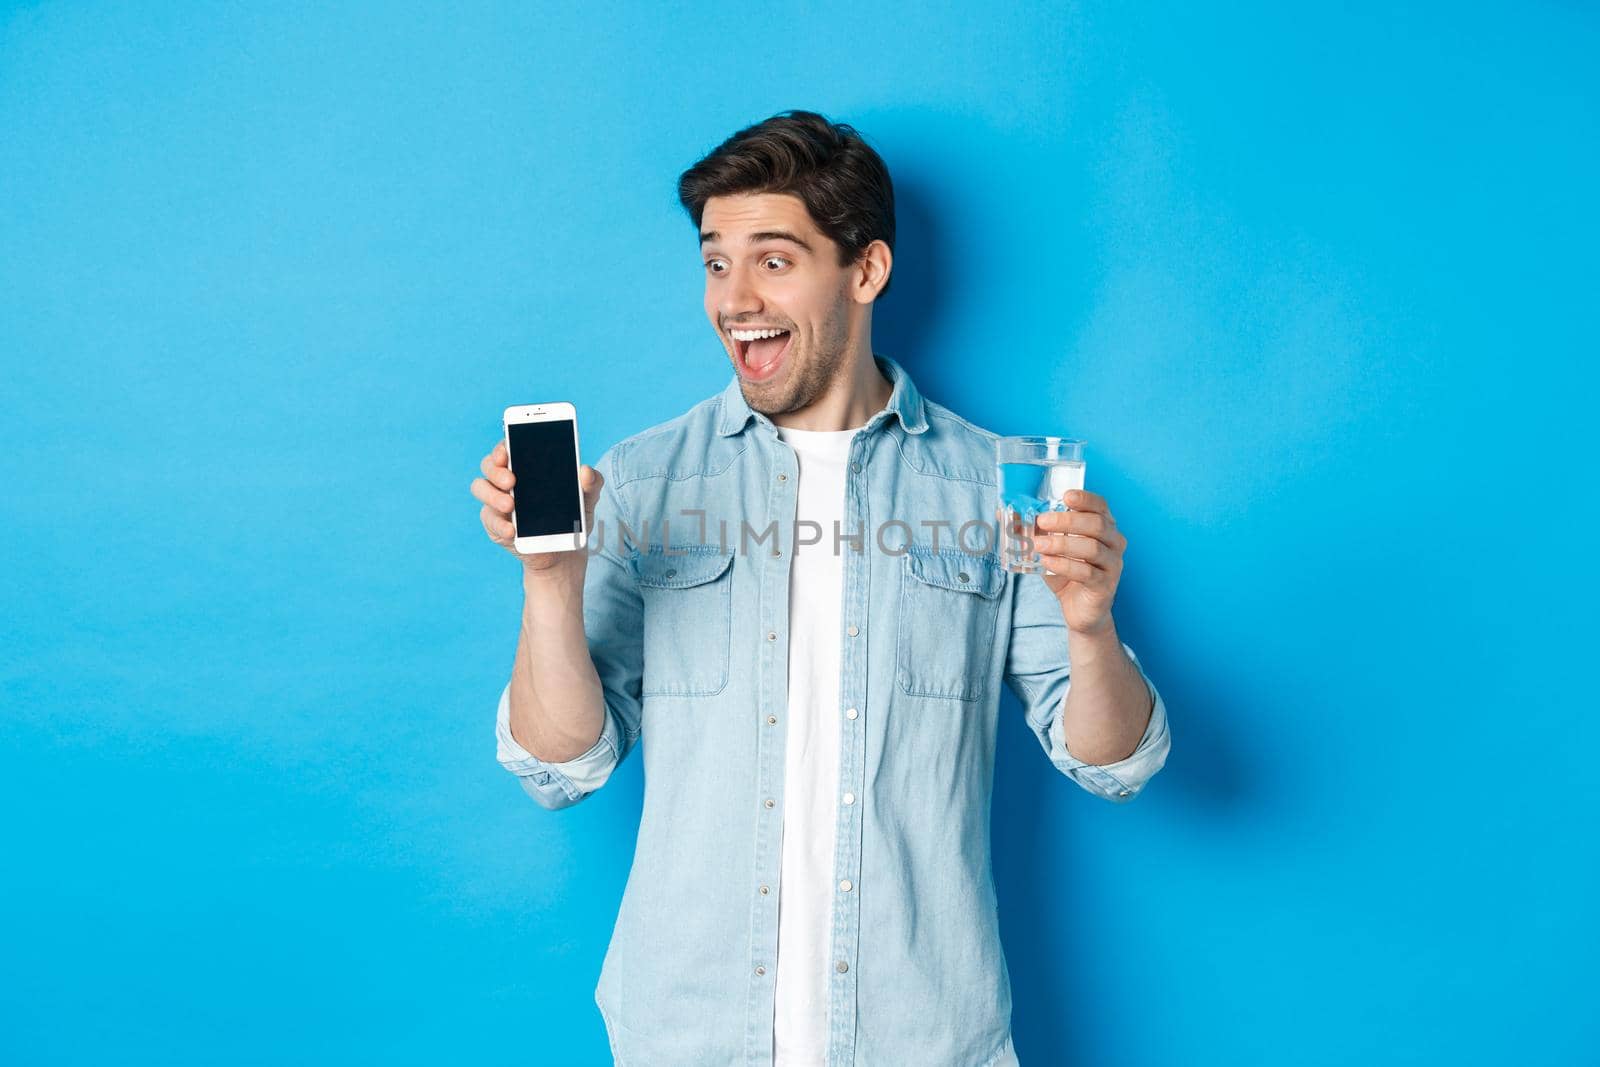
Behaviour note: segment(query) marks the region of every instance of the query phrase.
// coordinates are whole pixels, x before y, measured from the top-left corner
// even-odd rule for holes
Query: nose
[[[736,319],[743,315],[759,314],[764,306],[756,287],[748,276],[741,272],[736,272],[726,280],[720,295],[719,304],[724,321]]]

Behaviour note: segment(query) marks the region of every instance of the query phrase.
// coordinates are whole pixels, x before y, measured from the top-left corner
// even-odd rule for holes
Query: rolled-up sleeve
[[[1134,752],[1123,760],[1101,765],[1086,763],[1070,754],[1063,731],[1062,710],[1071,682],[1067,629],[1057,599],[1038,575],[1018,575],[1003,680],[1023,704],[1028,725],[1053,765],[1087,791],[1116,803],[1132,800],[1164,765],[1171,745],[1165,705],[1129,644],[1121,644],[1149,688],[1153,707],[1144,733]]]
[[[553,810],[574,805],[602,786],[639,741],[641,730],[642,637],[643,603],[627,562],[617,553],[622,488],[615,473],[615,447],[606,451],[594,465],[604,479],[596,511],[584,581],[583,614],[588,648],[602,686],[605,716],[601,735],[588,751],[566,762],[540,761],[514,740],[509,725],[509,682],[501,692],[496,719],[497,759],[501,766],[518,777],[523,789],[543,807]]]

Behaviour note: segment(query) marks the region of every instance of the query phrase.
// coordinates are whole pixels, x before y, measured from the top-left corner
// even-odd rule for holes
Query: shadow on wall
[[[927,338],[936,332],[939,312],[945,305],[940,264],[945,262],[944,251],[938,247],[940,231],[928,197],[912,177],[906,178],[894,174],[896,233],[890,291],[874,305],[872,327],[874,354],[886,354],[900,362],[920,385],[922,380],[920,355],[930,350]]]
[[[1094,944],[1098,934],[1085,923],[1086,909],[1074,904],[1075,884],[1059,874],[1077,868],[1084,858],[1073,851],[1098,835],[1078,829],[1098,818],[1125,816],[1127,810],[1082,792],[1051,766],[1026,724],[1020,702],[1007,690],[1001,696],[993,826],[994,871],[1013,997],[1013,1033],[1020,1060],[1068,1064],[1099,1061],[1095,1050],[1082,1042],[1105,991],[1072,948]],[[1164,654],[1144,638],[1157,630],[1134,621],[1163,611],[1159,591],[1167,580],[1159,574],[1136,571],[1125,574],[1117,595],[1118,633],[1137,651],[1171,711],[1173,754],[1144,794],[1134,800],[1143,816],[1156,806],[1192,819],[1230,821],[1254,805],[1238,748],[1220,728],[1238,717],[1218,703],[1250,698],[1222,676],[1193,677],[1195,663],[1218,662],[1214,656]],[[942,264],[947,262],[933,193],[912,175],[896,174],[897,235],[891,292],[874,311],[874,350],[900,360],[920,382],[938,377],[921,358],[940,329],[941,309],[949,306]],[[1130,514],[1158,516],[1165,511],[1102,457],[1097,478],[1106,494]],[[1046,812],[1062,813],[1057,820],[1033,817]],[[982,425],[981,416],[961,411]]]

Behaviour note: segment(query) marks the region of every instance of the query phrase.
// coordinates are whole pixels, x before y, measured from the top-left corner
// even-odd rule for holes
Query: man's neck
[[[882,374],[869,350],[856,356],[851,373],[804,410],[786,413],[773,419],[775,425],[801,430],[832,431],[858,428],[886,406],[893,390],[893,384]]]

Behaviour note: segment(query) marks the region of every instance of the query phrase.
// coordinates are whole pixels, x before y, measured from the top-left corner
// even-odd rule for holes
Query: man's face
[[[803,409],[824,394],[847,360],[851,342],[850,268],[839,267],[837,245],[815,228],[802,201],[793,195],[767,193],[710,198],[702,212],[701,247],[706,282],[705,308],[734,365],[745,399],[752,409],[770,416]],[[771,339],[743,340],[733,335],[746,329],[780,329],[788,332]]]

